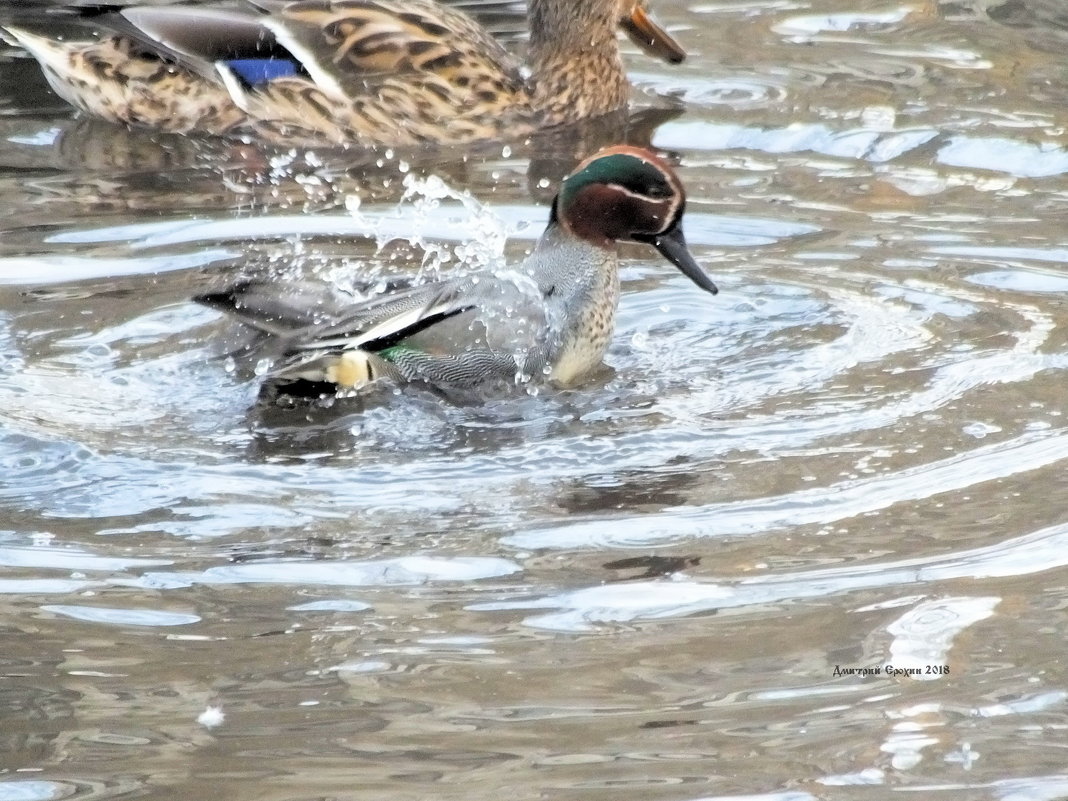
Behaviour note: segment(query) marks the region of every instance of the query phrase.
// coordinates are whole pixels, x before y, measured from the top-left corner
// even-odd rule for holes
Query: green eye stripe
[[[619,185],[632,192],[654,198],[668,198],[674,196],[674,191],[665,178],[662,171],[654,165],[628,154],[617,153],[598,158],[567,178],[562,185],[560,193],[560,201],[563,207],[567,207],[577,192],[583,188],[595,183]]]

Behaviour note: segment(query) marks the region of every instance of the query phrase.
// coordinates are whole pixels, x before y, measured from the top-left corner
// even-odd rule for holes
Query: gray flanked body
[[[599,365],[612,336],[619,293],[617,254],[568,237],[558,226],[550,226],[522,267],[497,274],[483,274],[423,285],[389,295],[329,317],[327,321],[281,333],[288,353],[274,373],[276,377],[335,383],[351,388],[378,377],[425,383],[446,391],[465,391],[548,380],[560,385],[569,385]],[[368,331],[412,313],[418,316],[456,312],[379,353],[361,348],[360,340]],[[288,297],[289,312],[277,306],[265,315],[277,321],[296,318],[295,308],[313,307],[317,301],[310,291],[304,300],[299,290]],[[247,311],[252,292],[278,292],[268,285],[245,285],[242,298]],[[351,383],[337,370],[339,357],[355,368]]]
[[[449,385],[468,390],[488,381],[508,383],[549,380],[561,385],[571,384],[599,364],[612,337],[619,290],[616,253],[567,237],[558,226],[550,226],[522,267],[522,271],[458,282],[454,288],[457,305],[477,305],[405,340],[411,350],[401,347],[390,353],[392,362],[407,375],[438,386]],[[445,347],[449,355],[434,355]]]
[[[684,201],[681,185],[669,167],[652,154],[637,148],[615,146],[587,160],[566,179],[554,204],[552,218],[531,255],[521,264],[503,271],[466,276],[390,291],[340,310],[335,303],[262,283],[247,284],[197,300],[238,316],[245,322],[277,338],[283,354],[273,375],[276,380],[328,384],[355,390],[379,379],[423,384],[445,392],[478,392],[531,383],[575,384],[599,365],[612,337],[620,292],[616,240],[627,239],[652,244],[698,285],[713,294],[717,289],[687,253],[680,225]]]

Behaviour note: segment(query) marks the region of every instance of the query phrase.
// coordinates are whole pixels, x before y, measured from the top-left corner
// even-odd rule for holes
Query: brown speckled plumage
[[[645,16],[640,0],[530,0],[529,77],[525,77],[520,64],[468,15],[429,0],[299,0],[275,5],[268,14],[257,8],[211,12],[177,6],[128,9],[122,13],[123,32],[81,42],[53,40],[47,34],[9,26],[8,31],[40,61],[51,84],[61,96],[82,110],[105,119],[181,133],[254,133],[271,141],[374,145],[450,144],[520,137],[542,128],[603,115],[626,106],[629,89],[615,34],[621,24],[650,52],[676,62],[683,52]],[[296,62],[297,73],[249,84],[228,66],[229,58],[276,58]],[[218,52],[228,24],[241,27],[247,39],[261,31],[244,52]],[[642,35],[635,34],[634,18],[641,18]],[[152,49],[154,35],[169,44]],[[197,52],[198,37],[205,39],[204,52]]]
[[[223,85],[210,83],[188,69],[141,55],[131,40],[123,37],[107,37],[98,42],[82,43],[60,42],[19,30],[17,38],[38,60],[48,81],[59,95],[76,107],[92,115],[109,121],[148,126],[175,133],[187,133],[200,130],[225,133],[244,123],[247,117],[236,105]]]

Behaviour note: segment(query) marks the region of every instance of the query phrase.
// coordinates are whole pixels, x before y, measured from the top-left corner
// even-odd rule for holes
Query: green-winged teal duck
[[[619,295],[617,241],[634,241],[652,245],[700,288],[714,294],[718,289],[688,253],[681,226],[685,203],[684,187],[672,169],[652,152],[627,145],[604,149],[578,166],[562,183],[545,230],[528,259],[513,268],[493,273],[480,273],[387,291],[337,313],[324,313],[317,301],[277,283],[253,282],[197,298],[199,302],[225,311],[273,338],[281,355],[271,375],[275,382],[358,389],[381,378],[459,393],[534,383],[575,384],[599,365],[612,336]]]

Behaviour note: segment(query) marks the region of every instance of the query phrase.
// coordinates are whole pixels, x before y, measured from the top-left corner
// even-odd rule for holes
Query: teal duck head
[[[651,244],[695,284],[714,295],[719,290],[694,260],[688,250],[682,228],[686,199],[682,182],[667,163],[649,150],[628,146],[617,146],[602,150],[579,165],[564,181],[553,205],[552,218],[574,236],[597,246],[607,247],[614,241],[632,241]]]

